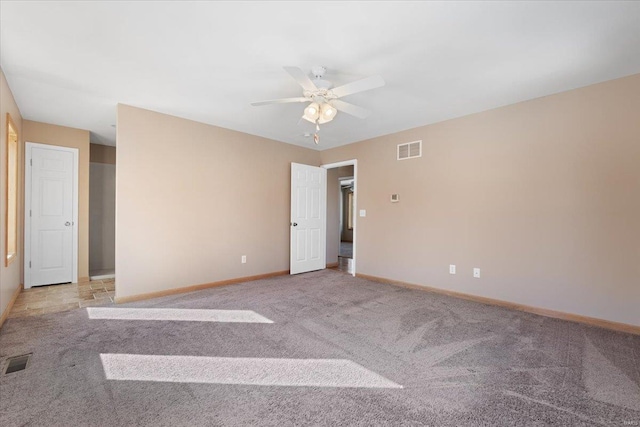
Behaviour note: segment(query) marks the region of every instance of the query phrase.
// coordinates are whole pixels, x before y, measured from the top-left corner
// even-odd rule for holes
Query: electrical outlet
[[[243,264],[247,262],[247,260],[246,255],[242,255],[241,258],[241,263],[243,263]]]
[[[474,268],[473,271],[473,277],[476,278],[480,278],[480,268]]]
[[[450,265],[449,268],[449,273],[453,275],[456,274],[456,265]]]

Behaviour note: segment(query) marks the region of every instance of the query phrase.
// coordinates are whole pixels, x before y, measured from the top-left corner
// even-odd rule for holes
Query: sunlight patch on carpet
[[[249,323],[272,323],[274,322],[250,310],[226,310],[204,309],[183,309],[161,308],[125,308],[103,307],[89,307],[86,309],[90,319],[123,320],[146,320],[169,321],[189,321],[212,322]]]
[[[356,388],[401,388],[403,387],[351,361],[342,359],[297,359],[275,358],[241,358],[125,354],[100,354],[106,379],[112,380],[224,384],[275,386],[347,387]]]

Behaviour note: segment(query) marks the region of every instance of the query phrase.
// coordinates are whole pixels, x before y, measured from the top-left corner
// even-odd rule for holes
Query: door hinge
[[[30,166],[34,165],[33,164],[33,160],[31,158],[30,160]]]
[[[31,261],[29,261],[29,268],[31,268]]]
[[[32,214],[32,210],[30,210],[29,215],[31,218]]]

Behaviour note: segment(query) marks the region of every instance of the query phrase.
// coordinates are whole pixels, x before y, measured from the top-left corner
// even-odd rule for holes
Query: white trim
[[[357,159],[353,159],[344,161],[321,165],[320,167],[327,169],[331,169],[340,167],[353,165],[354,169],[354,176],[353,174],[354,182],[353,186],[354,188],[354,215],[353,222],[354,220],[353,235],[353,270],[352,275],[356,277],[357,259],[357,234],[358,226],[357,228],[358,215],[355,213],[359,212],[358,207],[358,172]],[[325,248],[326,246],[326,230],[325,232]],[[325,231],[326,229],[326,215],[325,217]]]
[[[354,176],[350,176],[346,177],[339,177],[338,179],[340,186],[344,185],[346,184],[342,184],[346,181],[350,182],[354,182],[355,179]]]
[[[357,163],[357,159],[354,159],[350,160],[343,161],[327,164],[321,165],[320,167],[327,169],[331,169],[338,168],[344,166],[356,165]],[[355,176],[355,168],[354,170],[354,178]]]
[[[73,204],[72,249],[73,253],[72,264],[72,283],[78,283],[78,223],[79,189],[79,149],[52,145],[29,142],[25,142],[25,162],[24,217],[24,289],[32,288],[31,279],[31,271],[29,265],[31,258],[31,218],[29,214],[31,207],[31,170],[32,148],[39,148],[70,152],[73,154]]]

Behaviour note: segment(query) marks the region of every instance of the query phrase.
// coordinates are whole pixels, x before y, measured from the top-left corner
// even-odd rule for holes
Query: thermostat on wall
[[[391,194],[391,195],[390,199],[392,203],[400,202],[399,201],[399,194]]]

